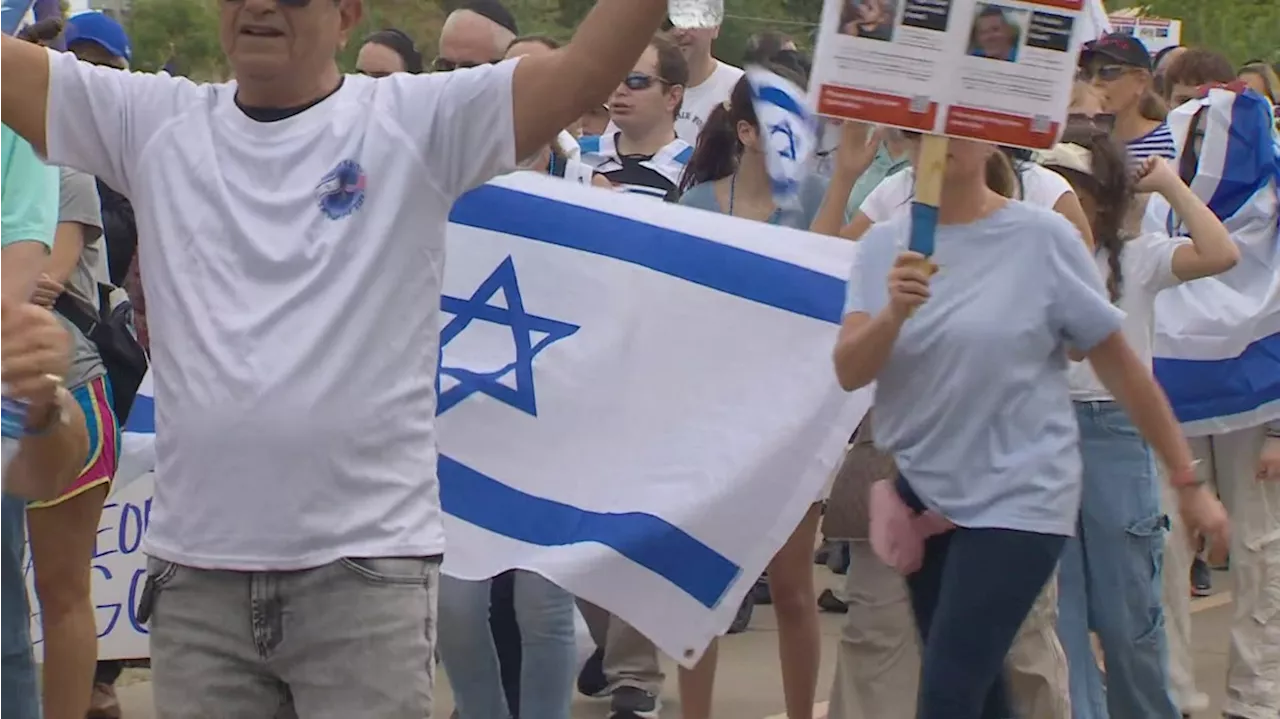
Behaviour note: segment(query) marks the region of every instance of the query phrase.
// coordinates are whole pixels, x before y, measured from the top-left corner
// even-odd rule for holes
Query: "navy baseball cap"
[[[1085,43],[1080,56],[1080,66],[1088,65],[1093,58],[1102,57],[1121,65],[1149,70],[1153,68],[1150,53],[1142,41],[1132,35],[1121,33],[1109,33],[1096,40]]]
[[[86,11],[67,18],[64,34],[64,40],[68,48],[76,42],[87,42],[97,44],[113,56],[131,62],[131,43],[125,30],[115,19],[99,11]]]

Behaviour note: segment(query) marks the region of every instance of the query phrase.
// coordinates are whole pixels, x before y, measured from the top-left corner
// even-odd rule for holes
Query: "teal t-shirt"
[[[36,241],[52,248],[59,208],[59,177],[57,169],[43,163],[29,144],[6,126],[0,125],[0,209],[0,247],[23,241]]]

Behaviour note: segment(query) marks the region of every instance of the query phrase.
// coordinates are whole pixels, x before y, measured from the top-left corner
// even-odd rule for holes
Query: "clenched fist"
[[[49,310],[30,303],[12,303],[4,300],[0,305],[0,377],[6,388],[6,395],[16,399],[26,400],[36,407],[43,407],[55,401],[57,391],[70,367],[71,337]]]

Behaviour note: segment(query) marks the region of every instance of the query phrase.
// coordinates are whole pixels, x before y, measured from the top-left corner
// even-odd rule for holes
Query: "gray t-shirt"
[[[1005,207],[970,225],[938,227],[934,260],[940,269],[931,280],[931,298],[906,322],[875,385],[875,444],[893,455],[901,472],[924,503],[960,526],[1008,529],[1071,536],[1080,504],[1081,471],[1076,420],[1069,393],[1067,345],[1087,351],[1121,327],[1122,313],[1109,302],[1101,276],[1077,231],[1066,219],[1051,211],[1011,200]],[[886,279],[895,259],[907,246],[911,220],[905,216],[874,225],[861,239],[849,286],[846,312],[879,313],[888,303]]]
[[[828,184],[824,178],[815,173],[807,175],[802,179],[799,191],[799,208],[779,210],[772,219],[771,224],[807,231],[821,206]],[[722,213],[724,209],[716,196],[714,182],[707,182],[692,187],[680,198],[679,203],[686,206]]]
[[[102,250],[102,223],[100,203],[95,180],[91,175],[66,168],[60,168],[60,196],[59,223],[74,222],[95,229],[86,238],[84,248],[76,265],[65,284],[66,292],[88,308],[98,309],[97,285],[104,257]],[[105,369],[96,346],[74,327],[66,318],[58,317],[73,337],[73,350],[71,367],[66,381],[69,387],[79,386],[105,374]]]

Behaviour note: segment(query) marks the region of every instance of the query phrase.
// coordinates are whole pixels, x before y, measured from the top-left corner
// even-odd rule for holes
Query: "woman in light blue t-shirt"
[[[925,538],[917,521],[895,536],[923,544],[923,557],[913,566],[903,566],[923,647],[918,719],[982,719],[1012,716],[1001,674],[1016,632],[1057,565],[1067,538],[1074,532],[1082,484],[1076,420],[1068,388],[1068,348],[1082,352],[1167,465],[1175,486],[1197,484],[1192,457],[1163,393],[1120,333],[1123,314],[1110,303],[1102,279],[1077,231],[1059,214],[1000,196],[986,186],[984,171],[994,145],[951,139],[932,261],[908,251],[909,216],[874,225],[863,237],[850,280],[846,313],[833,356],[840,385],[851,390],[876,382],[874,441],[893,456],[901,474],[890,493],[908,514],[939,514],[951,528]],[[1179,493],[1182,512],[1191,526],[1210,534],[1225,534],[1226,514],[1213,495],[1201,487]]]

